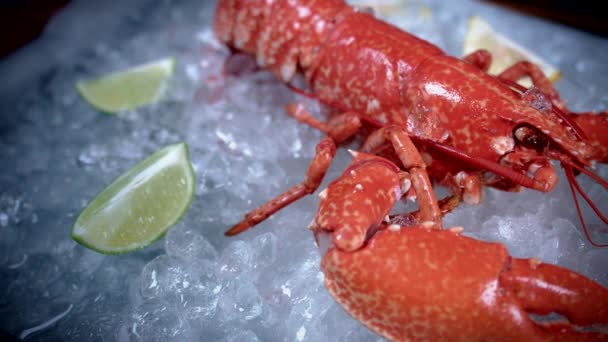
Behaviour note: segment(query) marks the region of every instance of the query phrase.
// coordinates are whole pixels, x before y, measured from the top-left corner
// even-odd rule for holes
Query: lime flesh
[[[79,92],[88,103],[102,112],[111,113],[134,109],[141,106],[156,102],[163,96],[167,87],[168,80],[173,73],[175,63],[173,58],[168,58],[157,61],[118,72],[99,78],[91,80],[77,82],[76,87]]]
[[[118,178],[94,199],[88,205],[80,214],[72,228],[72,238],[84,246],[105,254],[122,254],[146,247],[163,236],[169,228],[179,221],[189,207],[194,194],[195,176],[189,159],[188,148],[185,142],[166,146],[139,163]]]

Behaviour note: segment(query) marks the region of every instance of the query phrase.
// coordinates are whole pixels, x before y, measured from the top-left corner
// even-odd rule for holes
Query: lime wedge
[[[76,87],[79,92],[87,102],[97,109],[107,113],[115,113],[120,111],[129,110],[158,101],[163,95],[167,87],[167,82],[173,72],[175,62],[173,58],[167,58],[118,72],[96,79],[77,82]]]
[[[525,60],[529,61],[538,65],[549,79],[554,82],[558,80],[560,76],[559,70],[535,54],[506,37],[497,32],[487,23],[477,16],[472,16],[469,21],[468,30],[465,36],[464,49],[464,54],[466,55],[479,49],[485,49],[492,53],[492,62],[489,73],[495,75],[501,72],[518,61]],[[530,79],[526,78],[517,82],[522,85],[528,87],[532,86]]]
[[[179,221],[189,207],[194,193],[195,176],[189,159],[188,148],[185,143],[178,143],[166,147],[154,153],[119,177],[88,204],[78,217],[72,228],[72,238],[82,245],[104,254],[118,254],[130,252],[147,246],[162,237],[170,227]]]

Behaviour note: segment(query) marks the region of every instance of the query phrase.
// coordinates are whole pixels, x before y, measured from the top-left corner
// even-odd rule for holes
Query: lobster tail
[[[305,70],[312,65],[327,37],[335,25],[350,13],[354,11],[350,6],[346,6],[343,0],[320,1],[316,0],[298,1],[297,5],[289,1],[253,0],[222,0],[216,9],[214,31],[217,38],[224,43],[240,50],[254,55],[259,65],[267,68],[277,77],[286,82],[291,80],[298,68]]]

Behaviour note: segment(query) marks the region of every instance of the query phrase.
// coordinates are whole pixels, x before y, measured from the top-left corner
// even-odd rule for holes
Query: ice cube
[[[277,239],[275,235],[271,232],[267,232],[256,236],[252,242],[253,250],[253,258],[252,256],[254,267],[255,269],[268,267],[273,264],[276,260],[277,256]]]
[[[262,312],[262,304],[260,296],[256,287],[251,281],[244,277],[225,282],[220,295],[219,306],[221,311],[220,320],[227,321],[237,320],[242,321],[246,321],[251,320],[259,316]]]
[[[224,340],[223,338],[223,342],[258,342],[260,341],[256,334],[250,330],[239,330],[235,332],[231,332],[230,336],[227,336]]]
[[[196,262],[204,259],[213,261],[218,257],[218,253],[213,245],[208,242],[201,233],[180,223],[179,227],[172,228],[167,234],[165,241],[165,249],[168,256],[175,258],[182,259],[188,262]]]
[[[179,309],[170,303],[157,300],[144,302],[134,309],[129,318],[128,317],[118,331],[118,340],[123,341],[190,341],[199,338],[190,326],[187,320],[181,317]]]
[[[230,243],[222,252],[219,262],[219,274],[224,279],[230,279],[249,271],[253,268],[253,261],[254,253],[251,244],[242,240],[238,240]]]
[[[144,299],[154,300],[163,299],[186,313],[188,318],[205,317],[214,313],[217,306],[221,286],[218,282],[213,265],[209,262],[204,260],[198,260],[195,264],[185,263],[181,260],[165,255],[160,255],[145,266],[142,272],[140,284],[140,293]]]

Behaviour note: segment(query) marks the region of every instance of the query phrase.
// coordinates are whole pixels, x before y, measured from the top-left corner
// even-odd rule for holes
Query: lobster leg
[[[543,160],[538,161],[534,160],[529,160],[528,155],[524,153],[513,152],[506,155],[500,161],[502,165],[507,165],[515,169],[520,169],[532,175],[533,179],[539,184],[543,184],[539,190],[546,192],[550,191],[557,185],[558,179],[555,169],[549,161]]]
[[[346,112],[338,115],[328,120],[328,122],[323,122],[315,118],[300,104],[291,104],[286,107],[288,114],[300,122],[310,126],[326,134],[330,137],[337,143],[343,142],[357,133],[357,132],[361,127],[361,122],[358,115],[353,112]]]
[[[387,141],[391,142],[394,149],[405,170],[409,172],[411,179],[413,188],[419,201],[421,221],[430,223],[432,227],[441,228],[441,224],[442,214],[433,191],[432,184],[427,173],[425,164],[419,152],[404,129],[397,126],[386,126],[372,133],[365,142],[361,149],[364,152],[375,150]]]
[[[324,138],[317,145],[315,155],[312,160],[306,173],[305,180],[301,183],[294,186],[270,201],[262,205],[249,213],[245,215],[244,219],[225,232],[225,235],[230,236],[238,234],[259,223],[286,206],[309,194],[313,193],[321,183],[328,168],[335,155],[336,149],[335,144],[331,138]]]
[[[418,210],[413,212],[405,214],[396,214],[390,216],[390,223],[399,225],[404,226],[411,226],[421,222],[421,218],[420,211]],[[462,197],[457,194],[452,194],[438,201],[438,204],[442,214],[444,216],[452,211],[459,206],[462,201]]]
[[[462,189],[462,198],[465,203],[472,204],[478,204],[481,202],[482,194],[482,182],[481,178],[479,174],[462,171],[455,175],[455,181],[460,189]]]
[[[490,52],[484,49],[479,49],[463,57],[463,60],[475,66],[481,70],[487,72],[491,65],[492,60],[492,56]]]
[[[561,109],[566,108],[560,98],[559,94],[551,82],[537,65],[528,61],[519,61],[501,72],[498,76],[501,79],[506,79],[515,82],[523,77],[527,76],[531,79],[533,84],[544,94],[550,98],[553,103],[557,105]]]
[[[360,129],[361,125],[358,115],[352,112],[348,112],[339,115],[331,119],[326,123],[320,121],[315,118],[300,104],[291,104],[286,107],[288,113],[297,120],[321,131],[329,136],[320,141],[316,149],[316,153],[308,169],[304,181],[281,194],[272,200],[264,204],[247,214],[244,219],[225,232],[225,235],[232,236],[240,233],[256,225],[286,206],[309,194],[314,193],[322,181],[331,161],[335,155],[336,143],[342,142],[355,134]]]

